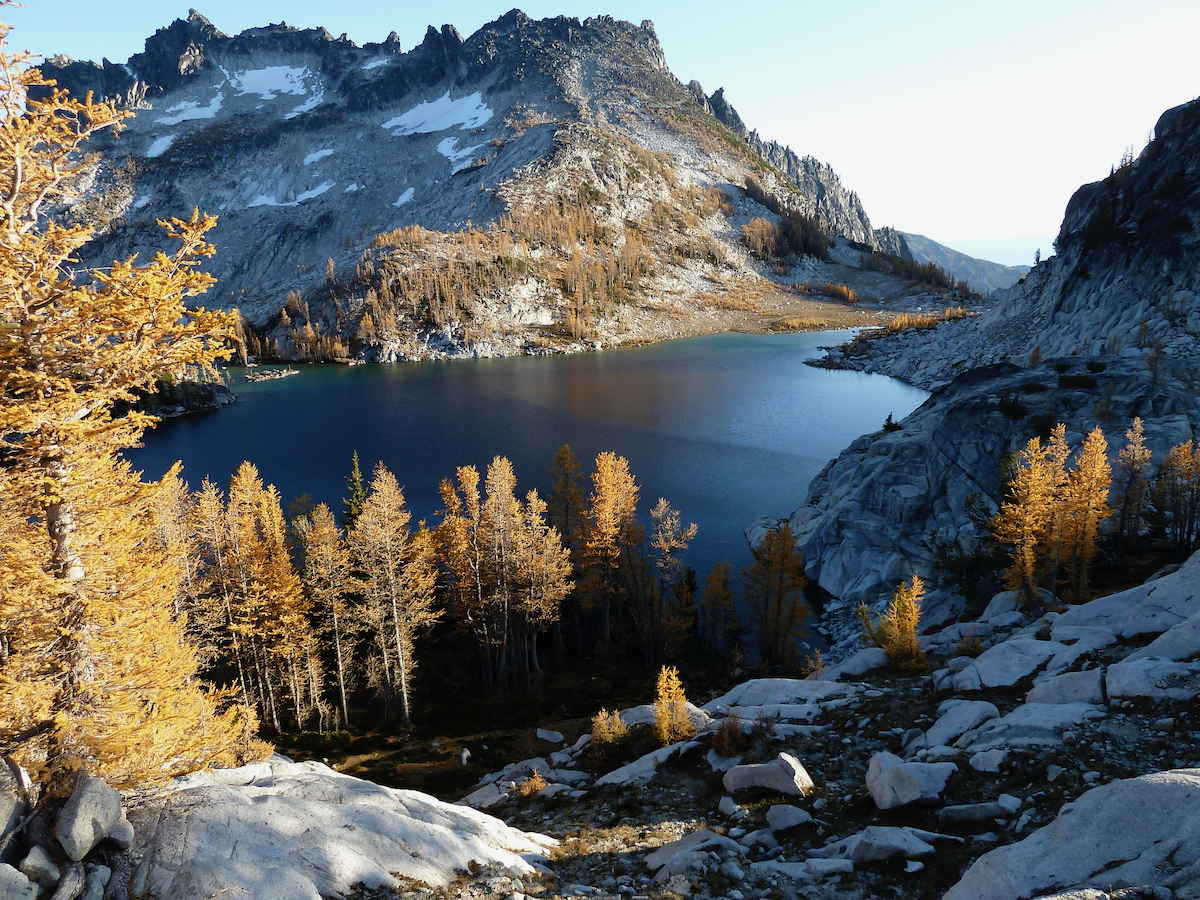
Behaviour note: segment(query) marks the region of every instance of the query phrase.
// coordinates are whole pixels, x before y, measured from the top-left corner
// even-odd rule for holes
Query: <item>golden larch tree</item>
[[[1054,499],[1054,479],[1046,458],[1046,450],[1039,437],[1033,437],[1020,453],[1017,470],[1008,487],[1009,496],[992,520],[993,533],[997,541],[1010,546],[1010,563],[1005,573],[1005,588],[1019,592],[1027,603],[1037,604],[1039,572],[1045,552],[1045,544],[1053,513]]]
[[[592,474],[593,488],[590,498],[586,539],[586,556],[593,575],[600,608],[600,641],[607,647],[611,639],[610,621],[612,603],[620,603],[618,580],[618,569],[621,553],[630,529],[636,526],[636,513],[640,490],[629,470],[627,459],[611,452],[601,452],[596,459],[596,471]]]
[[[391,640],[379,648],[384,657],[385,686],[394,691],[400,705],[400,715],[405,728],[411,724],[411,679],[416,667],[412,646],[416,636],[436,622],[440,614],[434,605],[435,570],[433,539],[422,523],[415,534],[410,527],[411,518],[401,488],[392,474],[381,461],[376,465],[362,509],[349,539],[355,568],[361,575],[360,592],[386,621],[387,631],[380,634]]]
[[[1079,451],[1074,469],[1070,472],[1066,495],[1067,537],[1064,542],[1070,594],[1073,602],[1081,602],[1089,597],[1088,575],[1091,562],[1097,551],[1100,524],[1111,515],[1112,510],[1107,501],[1111,483],[1111,468],[1107,459],[1107,440],[1097,425],[1088,435]]]
[[[349,547],[328,506],[321,502],[307,515],[297,519],[293,526],[304,553],[304,584],[314,612],[320,623],[320,632],[333,640],[334,671],[338,686],[343,726],[348,727],[349,720],[347,684],[353,661],[353,651],[359,626],[347,597],[351,578],[351,561]]]
[[[112,405],[151,385],[160,372],[211,371],[232,324],[230,315],[189,309],[186,303],[213,283],[198,267],[213,251],[204,237],[216,220],[202,215],[160,223],[176,249],[140,266],[133,257],[103,269],[85,267],[75,254],[93,235],[88,225],[62,226],[51,217],[57,203],[67,200],[92,161],[81,148],[97,132],[118,128],[126,116],[109,104],[73,100],[29,66],[29,55],[2,52],[8,29],[0,25],[0,440],[3,445],[3,545],[0,549],[0,622],[0,752],[13,753],[50,783],[52,791],[68,791],[83,773],[106,777],[120,786],[157,779],[259,750],[249,742],[250,719],[204,688],[196,676],[197,657],[185,638],[185,616],[175,614],[180,581],[154,530],[155,485],[144,484],[115,454],[137,442],[153,420],[136,410],[114,419]]]

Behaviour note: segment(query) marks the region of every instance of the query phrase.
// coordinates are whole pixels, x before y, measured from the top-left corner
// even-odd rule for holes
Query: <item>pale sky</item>
[[[538,0],[520,5],[532,17],[609,15],[633,21],[653,19],[671,71],[683,81],[698,79],[709,93],[721,86],[746,123],[764,136],[828,163],[861,199],[874,226],[890,225],[949,244],[1021,237],[1051,252],[1041,237],[1056,235],[1068,199],[1079,185],[1105,177],[1128,146],[1140,152],[1161,112],[1200,95],[1200,0],[1007,0],[985,3],[968,0],[802,0],[785,4],[644,0]],[[428,24],[453,23],[465,36],[507,11],[515,0],[441,0],[437,4],[400,1],[332,4],[313,0],[190,0],[225,33],[284,20],[297,27],[323,26],[360,44],[397,32],[406,51],[420,42]],[[126,61],[155,29],[188,14],[188,0],[27,0],[24,8],[1,9],[0,19],[15,25],[11,46],[81,59]]]

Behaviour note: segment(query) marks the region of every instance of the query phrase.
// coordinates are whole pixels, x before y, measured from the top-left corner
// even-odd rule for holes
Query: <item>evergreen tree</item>
[[[342,524],[347,532],[353,531],[365,501],[366,491],[360,467],[359,459],[356,449],[352,457],[352,467],[350,475],[345,479],[349,496],[343,499],[343,505]]]
[[[804,560],[796,545],[789,525],[785,524],[778,528],[768,530],[757,547],[753,548],[754,561],[748,569],[743,569],[741,574],[744,585],[744,600],[755,625],[760,654],[764,665],[790,667],[796,662],[797,652],[796,641],[803,633],[803,623],[811,612],[803,599],[803,592],[808,583],[804,573]]]
[[[714,658],[722,653],[730,653],[741,638],[742,628],[736,612],[736,604],[732,588],[731,564],[725,561],[715,563],[706,580],[699,604],[700,624],[699,629],[702,646],[707,657]]]
[[[1119,453],[1118,463],[1119,483],[1119,515],[1116,533],[1117,546],[1119,550],[1125,540],[1137,537],[1141,532],[1148,482],[1146,477],[1150,467],[1151,451],[1145,446],[1143,424],[1140,417],[1135,417],[1130,428],[1126,433],[1127,444]]]

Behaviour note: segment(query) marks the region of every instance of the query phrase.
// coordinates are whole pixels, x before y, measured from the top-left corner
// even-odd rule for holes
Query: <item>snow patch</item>
[[[335,182],[329,181],[323,183],[316,188],[304,192],[298,195],[294,201],[286,202],[279,202],[271,195],[258,195],[247,204],[247,208],[262,206],[285,207],[295,207],[301,203],[319,196],[335,186]]]
[[[319,106],[323,101],[323,92],[318,88],[312,94],[307,101],[289,112],[285,117],[287,119],[292,119]]]
[[[150,203],[153,195],[148,194],[140,196],[133,205],[135,209],[141,209]]]
[[[147,158],[154,158],[160,156],[171,146],[175,139],[176,135],[172,134],[155,139],[145,153]]]
[[[367,71],[372,70],[380,67],[386,65],[389,60],[387,57],[369,62],[362,65],[362,70]]]
[[[393,132],[397,136],[420,133],[427,134],[448,130],[456,125],[465,130],[480,127],[492,118],[493,112],[482,100],[481,91],[455,100],[451,99],[448,91],[443,96],[433,101],[420,103],[412,109],[383,123],[382,127]]]
[[[473,163],[476,151],[481,148],[484,144],[474,145],[466,148],[456,149],[458,139],[453,137],[442,140],[438,145],[437,150],[450,161],[453,167],[452,174],[456,173],[468,167]]]
[[[255,94],[264,100],[272,100],[279,94],[302,95],[309,93],[304,81],[309,75],[307,67],[271,66],[262,68],[226,75],[231,84],[238,90],[239,94]]]
[[[404,191],[393,205],[395,207],[399,207],[411,201],[415,195],[415,188],[410,187]]]
[[[344,189],[344,193],[358,192],[359,186],[356,182],[349,185]]]
[[[184,101],[165,110],[169,115],[157,118],[155,122],[165,125],[174,125],[185,121],[207,119],[213,118],[220,110],[224,97],[223,93],[219,91],[206,107],[200,107],[199,103],[194,101]]]
[[[322,150],[311,152],[306,155],[302,163],[307,166],[335,153],[335,149],[322,149]]]

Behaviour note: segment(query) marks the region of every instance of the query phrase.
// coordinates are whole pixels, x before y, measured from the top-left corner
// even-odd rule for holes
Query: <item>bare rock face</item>
[[[993,850],[977,860],[944,896],[944,900],[1016,900],[1070,889],[1140,887],[1168,887],[1178,896],[1194,896],[1200,882],[1200,784],[1200,770],[1190,769],[1151,774],[1095,788],[1062,809],[1055,821],[1018,843]]]
[[[133,850],[140,861],[131,886],[132,895],[147,892],[164,900],[204,897],[233,888],[250,891],[260,900],[306,900],[345,895],[359,883],[367,890],[397,887],[396,874],[442,886],[473,863],[498,866],[517,876],[533,870],[521,854],[541,855],[557,843],[551,839],[518,831],[485,813],[446,803],[416,791],[394,790],[335,772],[322,764],[273,762],[239,769],[195,774],[174,782],[169,789],[130,811],[137,838]]]
[[[857,638],[858,627],[851,610],[861,601],[881,606],[898,582],[918,573],[927,578],[936,568],[939,547],[970,552],[977,538],[976,523],[966,514],[973,506],[981,520],[997,511],[1003,488],[999,465],[1006,455],[1022,447],[1039,427],[1069,418],[1068,443],[1076,449],[1095,424],[1105,432],[1113,466],[1134,416],[1142,417],[1154,467],[1162,461],[1171,447],[1200,434],[1200,403],[1185,389],[1164,379],[1157,384],[1147,370],[1129,362],[1113,362],[1092,373],[1078,357],[1058,363],[1066,373],[1057,372],[1053,361],[1026,369],[1006,363],[972,371],[935,392],[894,431],[863,435],[812,480],[806,501],[787,519],[806,560],[806,574],[837,598],[826,606],[834,639]],[[985,598],[962,598],[940,590],[954,587],[929,581],[925,621],[932,625],[962,611],[965,599],[983,606]],[[1054,626],[1103,624],[1106,598],[1070,611]],[[1197,611],[1180,597],[1165,629]],[[1171,582],[1157,591],[1187,591]],[[1062,403],[1076,411],[1064,417]],[[1151,617],[1153,602],[1147,602],[1145,616]],[[1152,587],[1133,589],[1146,594]],[[1102,407],[1109,416],[1095,415]]]
[[[1025,363],[1036,347],[1044,358],[1074,355],[1127,359],[1186,377],[1200,365],[1200,174],[1194,162],[1200,152],[1200,99],[1162,113],[1151,140],[1136,160],[1128,161],[1102,181],[1080,187],[1068,203],[1053,255],[1045,259],[1015,285],[999,294],[994,305],[979,318],[961,321],[929,331],[881,339],[851,366],[886,373],[928,387],[943,385],[968,369],[1004,362]]]

